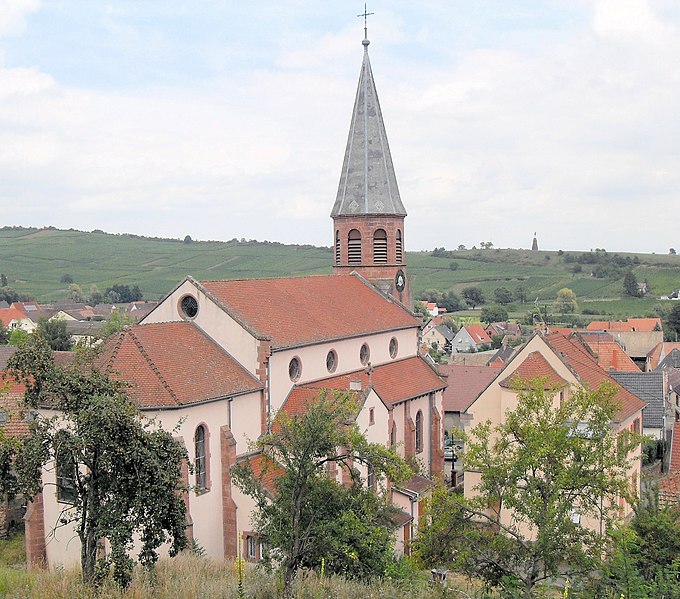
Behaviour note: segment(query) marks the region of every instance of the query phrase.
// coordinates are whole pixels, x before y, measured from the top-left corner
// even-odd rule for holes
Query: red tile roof
[[[255,477],[262,484],[263,488],[271,494],[276,493],[276,481],[285,471],[276,463],[260,454],[245,458],[249,463]]]
[[[482,325],[472,324],[474,325],[467,325],[464,327],[467,332],[473,340],[475,344],[480,345],[478,344],[490,343],[493,341]]]
[[[21,319],[27,319],[28,317],[26,314],[14,307],[10,307],[8,308],[0,308],[0,319],[5,327],[8,327],[14,320]]]
[[[648,352],[647,356],[650,370],[652,370],[656,368],[664,357],[666,357],[669,353],[675,349],[680,350],[680,342],[661,342]]]
[[[176,322],[131,326],[108,341],[99,363],[118,377],[131,383],[130,395],[140,408],[173,407],[236,395],[262,388],[262,384],[190,322]]]
[[[680,496],[680,422],[675,422],[673,432],[671,443],[671,454],[668,474],[659,480],[659,494],[661,499],[668,499],[676,502]]]
[[[499,384],[504,387],[511,388],[517,383],[525,383],[537,378],[545,378],[544,389],[560,388],[568,385],[568,382],[559,375],[551,366],[540,352],[535,351],[530,353],[514,371],[511,375],[502,380]]]
[[[671,454],[669,466],[669,472],[680,472],[680,422],[675,422],[674,425],[671,447]]]
[[[2,429],[6,435],[24,437],[29,435],[29,424],[25,417],[28,410],[25,406],[23,400],[25,389],[24,385],[17,383],[10,377],[3,372],[0,372],[0,410],[4,411],[7,416],[8,421],[0,425],[0,429]]]
[[[395,361],[375,367],[370,375],[370,384],[383,401],[389,406],[445,388],[446,384],[428,365],[421,357],[412,357]],[[301,385],[302,388],[309,390],[332,389],[349,390],[351,381],[359,380],[362,384],[362,389],[366,389],[369,384],[369,376],[365,369]]]
[[[306,413],[308,406],[319,398],[320,394],[324,393],[324,389],[318,387],[306,386],[302,386],[293,388],[282,406],[281,411],[290,417],[300,416]],[[363,398],[363,393],[355,391],[351,392],[347,389],[348,393],[352,394],[358,402],[362,402]]]
[[[590,340],[585,339],[585,342],[596,357],[598,365],[606,371],[613,370],[619,372],[640,372],[639,368],[632,359],[628,356],[620,345],[614,341]]]
[[[405,309],[396,303],[387,299],[357,276],[349,275],[331,275],[290,278],[212,281],[197,283],[221,303],[229,313],[253,331],[257,336],[271,339],[274,348],[297,346],[328,340],[350,337],[419,326],[420,322]]]
[[[464,412],[488,385],[501,371],[502,367],[461,365],[455,364],[448,364],[438,366],[439,371],[445,376],[448,385],[443,395],[444,412]]]
[[[626,322],[618,321],[593,321],[587,326],[587,330],[592,331],[600,330],[605,331],[626,332],[624,331],[647,332],[658,331],[662,330],[662,323],[660,318],[629,318]]]
[[[569,337],[557,333],[546,336],[544,339],[557,355],[569,366],[579,379],[591,389],[597,388],[601,383],[606,381],[614,386],[617,390],[613,399],[619,403],[617,418],[622,421],[628,418],[645,407],[646,403],[618,383],[605,372],[598,364],[582,342],[573,335]]]

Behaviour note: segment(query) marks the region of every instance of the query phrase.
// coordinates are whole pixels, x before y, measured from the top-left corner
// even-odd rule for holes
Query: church
[[[130,383],[130,396],[147,416],[155,418],[182,441],[194,466],[193,474],[186,473],[189,536],[197,541],[211,558],[233,558],[239,552],[252,561],[260,558],[260,549],[250,521],[254,504],[231,483],[230,468],[240,460],[253,457],[250,442],[266,431],[280,410],[295,414],[323,390],[344,390],[354,395],[361,408],[356,421],[369,440],[395,447],[401,455],[418,463],[422,471],[400,486],[390,486],[388,493],[401,514],[396,533],[396,551],[403,554],[418,524],[424,494],[443,469],[443,420],[442,393],[447,384],[419,354],[420,321],[411,312],[411,292],[406,272],[404,219],[407,213],[401,200],[368,54],[369,40],[364,38],[362,64],[336,200],[332,207],[333,233],[333,275],[290,278],[208,281],[185,278],[140,322],[106,341],[101,366]],[[26,516],[27,557],[30,565],[70,566],[79,562],[80,550],[74,530],[54,528],[69,499],[56,484],[55,468],[51,465],[43,470],[44,491],[30,504]]]

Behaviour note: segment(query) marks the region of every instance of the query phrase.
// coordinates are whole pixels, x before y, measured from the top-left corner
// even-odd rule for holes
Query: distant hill
[[[188,274],[200,280],[287,276],[330,273],[332,257],[331,248],[240,240],[226,242],[177,240],[70,230],[5,227],[0,230],[0,273],[5,274],[10,287],[44,301],[63,299],[68,295],[68,285],[59,281],[68,273],[86,294],[93,283],[102,291],[114,284],[138,285],[147,299],[158,299],[167,293]],[[496,287],[506,287],[514,293],[519,286],[524,288],[528,304],[538,300],[550,303],[561,288],[569,286],[576,294],[581,308],[591,306],[593,312],[631,314],[648,312],[658,302],[658,298],[680,288],[680,255],[612,254],[600,250],[593,252],[554,252],[502,249],[440,250],[433,252],[407,252],[407,270],[415,295],[427,289],[462,291],[465,286],[479,285],[490,300]],[[646,280],[651,288],[647,298],[621,298],[625,271],[632,269],[639,282]]]

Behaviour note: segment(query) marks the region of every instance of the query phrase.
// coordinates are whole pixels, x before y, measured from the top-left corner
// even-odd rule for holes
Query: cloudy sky
[[[344,0],[215,1],[135,0],[0,0],[0,225],[47,226],[201,239],[248,238],[331,245],[330,211],[335,198],[362,54],[363,4]],[[542,249],[666,252],[680,245],[680,2],[673,0],[375,0],[369,4],[370,55],[402,197],[407,210],[406,241],[409,250],[492,241],[496,247],[529,247],[535,230]]]

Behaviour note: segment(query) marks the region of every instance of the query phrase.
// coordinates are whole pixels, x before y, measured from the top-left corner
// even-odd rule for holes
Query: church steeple
[[[383,291],[390,294],[411,308],[410,292],[405,274],[404,218],[407,214],[400,196],[368,53],[369,42],[365,30],[363,58],[337,196],[331,214],[334,224],[334,273],[345,273],[356,271],[369,280]]]

